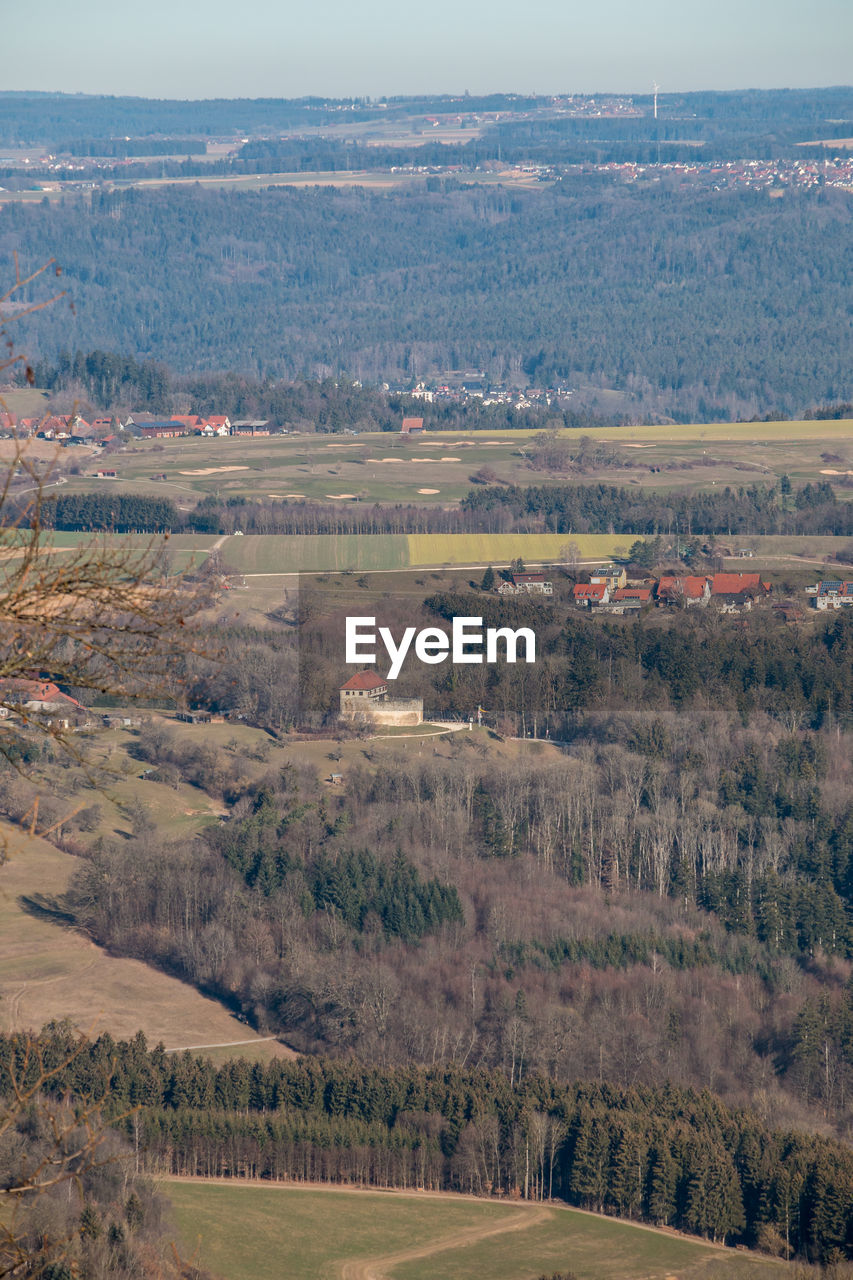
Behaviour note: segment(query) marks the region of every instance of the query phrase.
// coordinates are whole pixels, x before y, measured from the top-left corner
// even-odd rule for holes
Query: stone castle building
[[[351,677],[340,687],[340,716],[347,719],[367,719],[378,725],[399,726],[414,726],[423,723],[423,699],[396,699],[388,697],[388,682],[374,671],[362,670]]]

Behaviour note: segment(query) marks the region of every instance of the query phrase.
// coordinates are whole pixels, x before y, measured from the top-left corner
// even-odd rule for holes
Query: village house
[[[579,606],[591,608],[595,606],[608,604],[610,599],[610,592],[606,582],[598,583],[578,583],[573,588],[573,602]]]
[[[593,570],[589,576],[590,583],[597,585],[604,583],[610,593],[620,588],[624,588],[627,583],[627,573],[623,566],[608,565]]]
[[[424,430],[424,421],[422,417],[404,417],[402,421],[401,431],[401,435],[411,436],[412,435],[422,434]]]
[[[423,723],[423,699],[393,699],[388,697],[388,682],[374,671],[362,670],[351,677],[339,688],[340,717],[352,720],[364,719],[378,725],[405,726],[415,726]]]
[[[180,414],[173,414],[169,420],[182,423],[185,427],[188,434],[203,434],[203,429],[206,425],[206,419],[199,415],[191,414],[186,415]]]
[[[652,590],[651,586],[625,586],[615,590],[611,597],[611,604],[622,609],[637,609],[647,605],[651,602]]]
[[[710,598],[711,592],[708,580],[705,576],[671,576],[661,576],[657,588],[657,600],[659,605],[689,606],[706,604]]]
[[[93,425],[84,420],[79,414],[75,414],[69,418],[68,426],[70,435],[75,439],[93,440],[96,433]]]
[[[766,597],[771,592],[771,584],[762,581],[759,573],[717,573],[711,580],[711,595],[714,602],[723,612],[745,612],[751,610],[755,602]]]
[[[553,583],[547,579],[545,573],[525,573],[512,573],[510,581],[503,581],[497,588],[498,593],[502,595],[538,595],[553,596]]]
[[[757,597],[764,596],[771,591],[770,583],[762,582],[760,573],[724,573],[715,573],[711,580],[711,596],[739,594],[746,591],[753,591]]]
[[[853,606],[853,582],[834,580],[823,580],[814,587],[807,588],[807,593],[813,596],[813,606],[820,611],[843,608]]]
[[[408,393],[414,399],[421,399],[428,403],[432,403],[434,399],[434,391],[426,387],[425,383],[419,382],[415,388]]]
[[[48,719],[58,728],[69,728],[86,710],[78,701],[62,692],[54,682],[17,678],[0,679],[0,700],[3,704],[3,714],[1,718],[7,718],[11,713],[27,720],[27,713]]]

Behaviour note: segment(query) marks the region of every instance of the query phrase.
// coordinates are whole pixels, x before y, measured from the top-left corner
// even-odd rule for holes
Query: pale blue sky
[[[654,78],[668,91],[708,88],[801,87],[850,83],[853,46],[853,0],[586,0],[432,0],[414,5],[388,0],[237,0],[141,0],[27,0],[25,18],[11,0],[0,0],[0,27],[7,50],[0,87],[184,98],[324,95],[339,96],[501,90],[527,92],[648,92]]]

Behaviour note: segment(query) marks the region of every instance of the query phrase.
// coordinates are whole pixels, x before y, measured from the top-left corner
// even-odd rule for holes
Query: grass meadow
[[[132,1037],[141,1028],[152,1046],[162,1040],[168,1049],[249,1040],[246,1052],[266,1058],[283,1050],[276,1042],[264,1040],[232,1015],[220,1002],[207,998],[192,987],[135,959],[111,956],[78,931],[42,913],[28,911],[26,902],[62,894],[72,873],[80,866],[78,860],[36,837],[30,837],[3,823],[0,835],[10,856],[0,867],[0,936],[3,942],[0,958],[0,1027],[3,1031],[38,1029],[49,1020],[68,1018],[79,1030],[95,1035],[107,1029],[114,1037]]]
[[[461,1197],[231,1184],[206,1184],[169,1180],[164,1187],[173,1204],[184,1252],[229,1280],[439,1280],[530,1280],[544,1273],[573,1270],[580,1280],[762,1280],[786,1274],[784,1264],[735,1251],[725,1251],[697,1241],[559,1207],[485,1202]]]

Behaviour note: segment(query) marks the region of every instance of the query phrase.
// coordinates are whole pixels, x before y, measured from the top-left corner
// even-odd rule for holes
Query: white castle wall
[[[348,700],[341,712],[349,718],[362,716],[378,725],[395,726],[414,726],[423,723],[423,699],[396,699],[384,698],[380,699]]]

